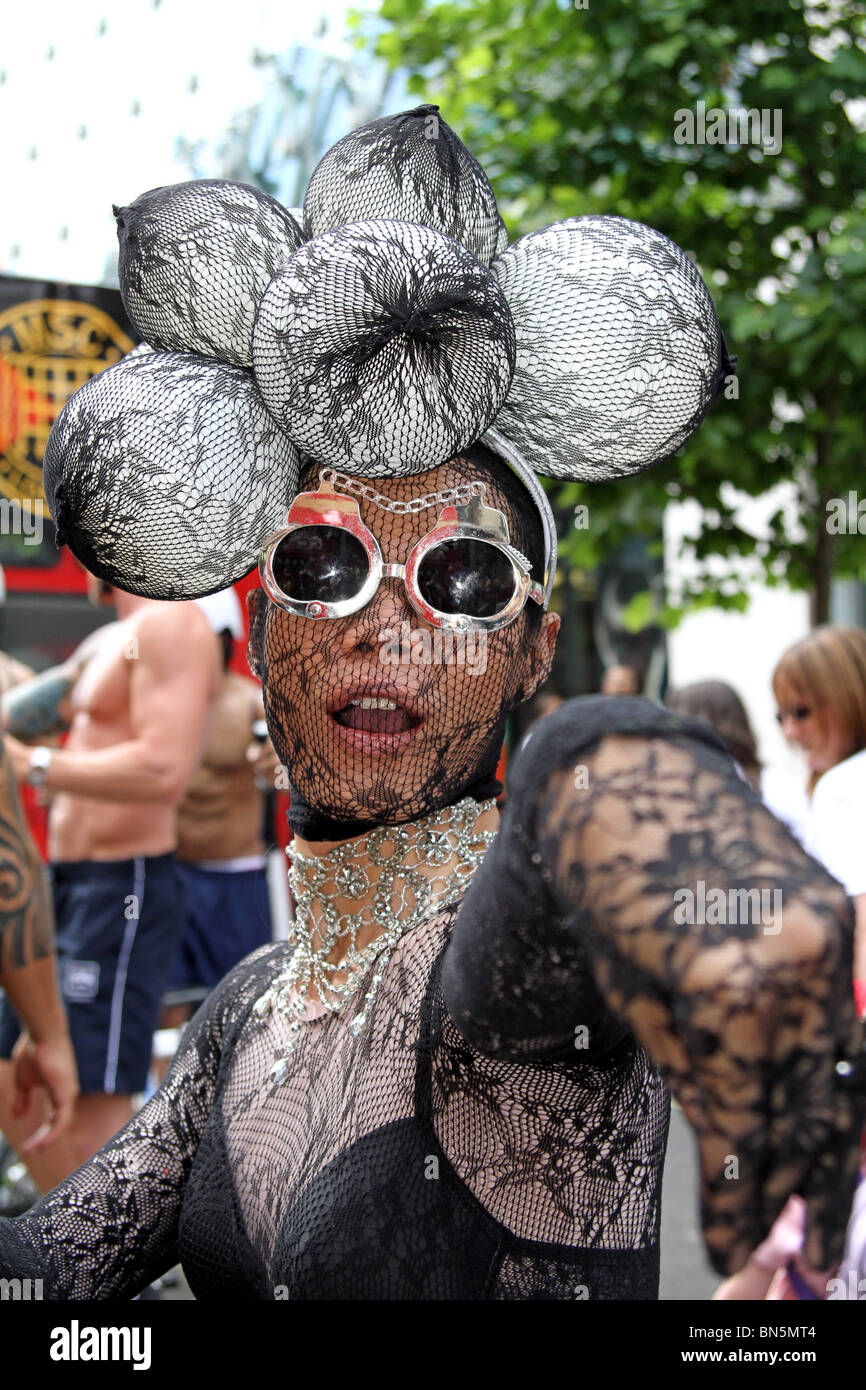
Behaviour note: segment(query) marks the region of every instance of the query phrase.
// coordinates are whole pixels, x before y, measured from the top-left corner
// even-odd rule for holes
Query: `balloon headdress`
[[[92,573],[120,588],[154,598],[196,598],[226,587],[254,568],[263,539],[283,522],[307,459],[371,479],[424,472],[482,440],[520,474],[546,518],[549,596],[556,540],[535,474],[586,481],[624,477],[651,467],[679,448],[699,426],[732,368],[710,295],[696,267],[675,242],[644,224],[614,216],[588,215],[559,221],[509,244],[491,184],[470,151],[429,105],[357,128],[327,151],[310,178],[302,209],[291,211],[254,187],[228,181],[194,181],[152,190],[116,212],[120,245],[119,272],[123,304],[145,343],[82,386],[58,415],[45,452],[43,485],[60,536]]]

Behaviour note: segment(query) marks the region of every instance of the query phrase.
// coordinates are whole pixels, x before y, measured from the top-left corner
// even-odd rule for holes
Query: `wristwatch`
[[[37,746],[31,751],[27,780],[30,785],[36,787],[44,786],[52,759],[52,749],[45,746]]]

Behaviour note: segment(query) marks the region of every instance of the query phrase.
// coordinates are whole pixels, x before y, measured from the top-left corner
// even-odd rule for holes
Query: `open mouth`
[[[341,707],[332,711],[332,717],[339,726],[358,734],[366,734],[387,738],[410,734],[421,725],[422,720],[391,698],[383,696],[360,696],[349,700]]]

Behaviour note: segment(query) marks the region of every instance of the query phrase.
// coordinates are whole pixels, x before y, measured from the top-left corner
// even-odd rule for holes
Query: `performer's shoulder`
[[[256,949],[234,966],[210,994],[203,1007],[213,1021],[225,1023],[230,1020],[235,1024],[243,1021],[250,1013],[255,1003],[270,986],[288,962],[293,949],[287,942],[270,942]]]
[[[223,984],[231,980],[236,988],[243,988],[249,983],[257,983],[270,980],[288,963],[294,948],[286,941],[276,941],[259,947],[241,960],[225,978]]]

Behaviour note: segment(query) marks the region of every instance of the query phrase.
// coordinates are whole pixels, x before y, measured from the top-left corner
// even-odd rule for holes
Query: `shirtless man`
[[[257,752],[252,739],[252,724],[265,719],[260,684],[228,669],[233,646],[233,631],[223,627],[218,633],[222,647],[224,671],[211,716],[203,757],[189,784],[178,812],[178,858],[186,888],[187,926],[171,977],[172,988],[213,987],[247,954],[271,940],[262,820],[263,800],[260,788],[262,765],[276,766],[275,755],[268,741],[254,767],[249,757]],[[174,1024],[180,1020],[173,1017],[165,1023]]]
[[[82,1090],[70,1130],[55,1144],[27,1162],[35,1182],[46,1191],[89,1156],[131,1117],[132,1096],[145,1087],[159,1008],[182,927],[182,893],[176,861],[176,809],[201,751],[207,714],[220,678],[218,648],[205,617],[193,603],[163,603],[127,594],[88,577],[88,595],[94,603],[115,606],[119,620],[91,634],[66,663],[11,691],[4,699],[8,753],[18,778],[42,786],[51,797],[49,837],[61,988],[66,1005]],[[0,1062],[0,1126],[15,1147],[34,1117],[13,1116],[10,1065]],[[0,1017],[0,1056],[9,1056],[19,1030],[17,1020],[8,1008]],[[64,748],[28,747],[17,739],[39,739],[68,726],[70,735]]]

